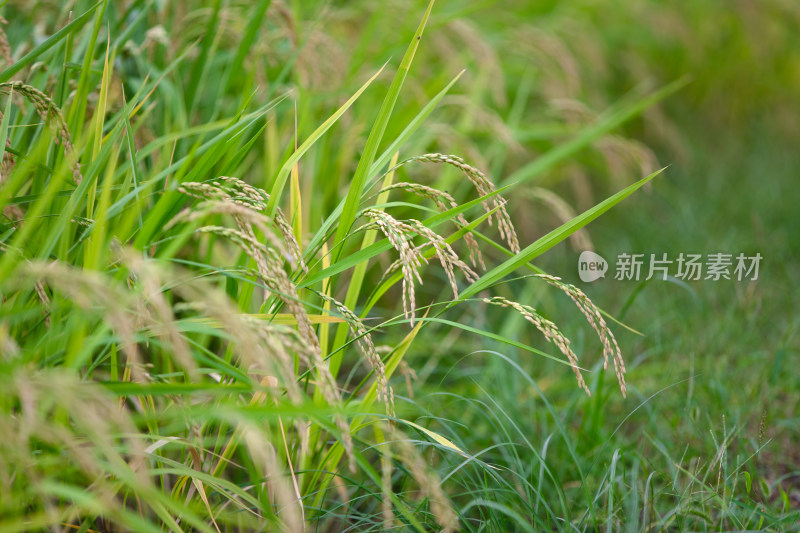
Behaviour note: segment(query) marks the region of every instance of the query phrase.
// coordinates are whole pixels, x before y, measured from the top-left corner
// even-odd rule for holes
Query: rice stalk
[[[384,402],[388,415],[393,417],[395,413],[394,404],[394,393],[388,382],[384,363],[377,351],[370,333],[359,317],[342,303],[327,294],[318,293],[324,300],[332,304],[347,323],[363,355],[370,365],[376,376],[378,400]]]
[[[458,206],[458,204],[450,194],[432,187],[416,183],[400,182],[383,188],[378,192],[381,193],[393,190],[403,190],[431,200],[435,203],[441,213]],[[474,267],[480,266],[482,270],[486,270],[486,266],[476,240],[471,232],[467,232],[463,237],[468,247],[470,255],[470,261]],[[460,213],[456,218],[456,222],[460,227],[464,227],[468,225],[466,218]]]
[[[431,153],[407,159],[397,164],[390,171],[414,161],[449,165],[458,169],[466,176],[476,189],[481,197],[496,191],[494,183],[481,171],[465,163],[463,159],[456,156],[436,153]],[[505,239],[514,254],[520,251],[518,239],[509,215],[505,206],[505,200],[498,194],[482,202],[487,213],[497,209],[493,216],[497,221],[501,238]],[[492,217],[488,220],[491,226]]]
[[[265,481],[272,488],[272,492],[280,504],[280,518],[283,526],[287,531],[296,532],[301,532],[305,530],[302,509],[302,504],[295,495],[290,483],[284,476],[274,447],[266,435],[251,424],[245,424],[242,431],[243,439],[252,459],[258,466],[260,471],[264,472],[265,476],[269,481]]]
[[[512,301],[502,297],[496,296],[496,297],[482,299],[486,303],[506,308],[512,308],[525,318],[529,322],[535,326],[545,337],[550,342],[556,345],[559,349],[567,358],[576,376],[579,387],[585,391],[588,396],[592,395],[586,384],[581,373],[577,357],[571,347],[570,341],[558,328],[553,322],[543,317],[532,307]]]
[[[274,379],[266,381],[272,388],[276,388],[276,397],[285,393],[292,403],[298,404],[303,402],[303,393],[298,383],[295,371],[293,355],[297,355],[299,360],[307,367],[311,368],[311,347],[291,328],[273,325],[242,314],[221,294],[215,291],[204,291],[198,287],[183,286],[174,288],[189,301],[176,304],[176,312],[187,313],[197,313],[201,316],[212,318],[221,324],[223,330],[236,340],[229,344],[241,367],[257,381],[265,381],[260,376],[270,376]],[[308,450],[308,435],[304,428],[305,423],[302,418],[297,418],[295,422],[301,442],[302,450]],[[224,453],[214,473],[218,474],[228,454]],[[227,452],[232,454],[234,446],[229,444]],[[282,388],[278,389],[279,382]]]
[[[565,283],[558,277],[544,274],[536,276],[568,295],[585,317],[603,344],[604,369],[607,369],[609,358],[612,360],[617,378],[623,397],[626,397],[626,389],[625,376],[626,370],[623,358],[615,337],[603,318],[600,311],[583,291],[573,285]]]
[[[391,498],[392,490],[392,465],[390,447],[387,442],[381,452],[381,465],[382,517],[383,527],[385,531],[391,531],[396,527]]]
[[[45,123],[49,125],[52,135],[56,142],[62,145],[65,156],[71,167],[74,181],[76,185],[81,183],[82,178],[78,157],[71,141],[71,136],[62,112],[55,104],[50,97],[37,89],[20,81],[0,82],[0,88],[6,89],[9,93],[9,97],[14,93],[21,95],[32,104],[37,113]]]
[[[245,225],[238,230],[220,226],[206,226],[198,228],[198,232],[212,233],[229,239],[249,255],[256,263],[258,277],[272,293],[276,295],[286,306],[297,321],[298,329],[303,340],[310,348],[312,365],[317,374],[317,387],[330,406],[341,406],[341,396],[327,361],[322,358],[320,345],[315,331],[298,295],[296,286],[282,267],[281,260],[275,250],[266,246],[257,240],[250,227]],[[350,434],[349,426],[343,416],[335,415],[335,421],[342,435],[342,441],[350,461],[350,469],[355,468],[352,450],[352,438]]]
[[[428,463],[406,435],[397,428],[387,425],[385,429],[393,439],[388,444],[396,451],[399,458],[407,467],[409,472],[419,485],[421,492],[429,499],[431,513],[443,532],[452,532],[460,530],[458,518],[449,499],[443,490],[441,480],[437,474],[430,469]]]

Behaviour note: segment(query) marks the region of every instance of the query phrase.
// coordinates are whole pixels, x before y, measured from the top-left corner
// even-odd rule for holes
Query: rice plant
[[[182,531],[591,530],[644,520],[653,528],[690,527],[724,508],[729,525],[752,524],[770,512],[740,509],[723,489],[740,475],[722,472],[723,454],[735,437],[726,432],[714,464],[677,472],[670,486],[687,494],[671,514],[649,504],[667,490],[613,453],[611,465],[593,465],[535,379],[504,354],[469,350],[485,373],[503,366],[508,388],[541,398],[547,406],[540,435],[558,434],[564,449],[539,448],[517,422],[525,404],[484,391],[459,364],[451,387],[431,392],[412,383],[417,374],[443,371],[419,362],[453,334],[470,346],[517,349],[559,376],[573,373],[584,401],[607,401],[594,351],[613,367],[622,398],[631,392],[623,356],[608,315],[579,288],[543,271],[533,260],[567,239],[586,238],[582,229],[660,174],[648,149],[611,131],[684,85],[681,80],[613,107],[607,114],[576,119],[564,110],[568,141],[555,134],[539,154],[506,169],[465,141],[473,119],[494,136],[489,152],[515,148],[507,123],[463,94],[489,79],[459,70],[442,79],[430,54],[464,38],[486,59],[495,55],[473,27],[457,18],[442,32],[433,0],[394,28],[404,47],[370,50],[369,38],[343,52],[333,34],[355,18],[346,7],[323,10],[309,23],[301,7],[284,1],[77,2],[65,7],[46,2],[3,5],[0,34],[0,435],[0,531]],[[568,163],[585,149],[600,150],[611,172],[632,168],[644,178],[615,182],[619,191],[577,214],[554,193],[528,185]],[[563,216],[556,228],[537,236],[515,224],[516,196],[537,195]],[[573,342],[534,291],[568,299],[592,338]],[[538,345],[527,344],[500,328],[466,318],[498,311],[509,323],[522,319]],[[541,35],[539,48],[558,56],[559,43]],[[446,113],[454,102],[474,112],[470,118]],[[713,503],[696,495],[714,485]]]

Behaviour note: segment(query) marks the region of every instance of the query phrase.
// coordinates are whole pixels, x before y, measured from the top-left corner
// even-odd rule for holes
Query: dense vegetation
[[[659,0],[544,2],[315,2],[281,0],[12,2],[0,4],[0,460],[0,531],[416,531],[629,531],[790,530],[800,518],[797,330],[793,283],[800,275],[796,217],[800,86],[800,10],[793,1],[672,3]],[[594,250],[610,260],[620,254],[742,253],[764,257],[758,280],[614,280],[581,283],[575,266],[582,250]]]

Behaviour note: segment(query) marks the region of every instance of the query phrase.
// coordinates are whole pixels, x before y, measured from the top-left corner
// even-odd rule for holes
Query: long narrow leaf
[[[591,222],[660,174],[665,169],[661,169],[629,186],[547,234],[531,244],[514,256],[485,274],[461,293],[458,299],[466,299],[487,288],[515,270],[551,248]]]
[[[426,11],[414,35],[384,100],[375,123],[372,129],[350,185],[336,233],[335,244],[342,242],[346,238],[355,219],[361,198],[362,191],[389,120],[415,54],[432,9],[435,0],[430,0]],[[334,257],[338,258],[342,252],[342,248],[338,248]]]
[[[336,122],[380,74],[385,67],[385,65],[375,74],[344,104],[330,117],[312,133],[300,147],[292,154],[279,171],[270,193],[270,199],[267,208],[267,212],[272,217],[277,209],[279,200],[292,169],[299,160],[321,136],[331,128]]]

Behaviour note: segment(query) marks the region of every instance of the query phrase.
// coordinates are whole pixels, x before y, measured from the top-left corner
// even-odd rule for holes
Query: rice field
[[[798,278],[797,187],[800,71],[800,9],[792,1],[671,3],[658,0],[545,2],[214,0],[45,1],[0,3],[0,531],[160,532],[287,531],[793,531],[800,527],[798,321],[794,281]]]

